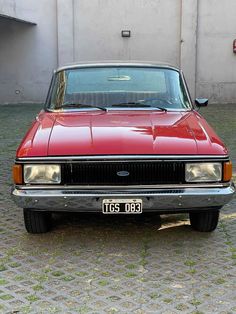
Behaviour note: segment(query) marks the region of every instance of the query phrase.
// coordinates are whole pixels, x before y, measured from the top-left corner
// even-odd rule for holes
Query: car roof
[[[111,66],[120,67],[124,66],[137,67],[151,67],[166,68],[171,69],[176,71],[180,71],[178,67],[168,64],[169,63],[158,62],[150,61],[152,62],[148,62],[132,61],[134,62],[126,61],[103,61],[101,62],[82,62],[74,63],[62,66],[58,68],[55,72],[59,72],[65,70],[75,69],[77,68],[96,67],[113,67]]]

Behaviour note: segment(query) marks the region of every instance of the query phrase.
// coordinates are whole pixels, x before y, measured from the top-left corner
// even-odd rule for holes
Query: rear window
[[[147,69],[119,68],[96,68],[92,69],[85,69],[68,71],[66,74],[67,87],[66,88],[66,93],[73,94],[71,93],[86,92],[103,92],[128,91],[132,92],[134,91],[138,92],[143,91],[153,91],[163,93],[167,92],[165,73],[165,71],[159,71]]]
[[[51,109],[76,110],[85,107],[100,106],[108,108],[113,108],[118,105],[123,105],[126,109],[130,104],[139,106],[141,104],[145,107],[162,107],[166,109],[192,109],[189,100],[179,72],[168,68],[147,67],[121,66],[115,67],[111,66],[95,67],[75,68],[62,71],[56,74],[48,106]]]

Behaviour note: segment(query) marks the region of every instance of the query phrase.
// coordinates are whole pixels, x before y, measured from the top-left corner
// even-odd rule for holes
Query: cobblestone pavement
[[[226,206],[221,215],[219,226],[216,231],[210,234],[200,233],[191,230],[187,215],[162,216],[162,225],[158,215],[145,215],[142,219],[131,217],[105,217],[101,215],[90,215],[72,214],[64,216],[55,216],[53,232],[42,235],[28,235],[23,227],[22,211],[14,205],[9,195],[11,183],[11,169],[16,147],[35,113],[39,110],[39,106],[33,105],[12,106],[0,106],[0,158],[1,164],[0,193],[0,313],[133,313],[137,314],[150,313],[220,313],[225,314],[236,313],[236,199]],[[235,145],[236,106],[215,107],[211,106],[204,113],[230,147],[234,160],[236,156]]]

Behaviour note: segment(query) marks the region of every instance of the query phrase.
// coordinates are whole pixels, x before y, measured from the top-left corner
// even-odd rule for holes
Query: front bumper
[[[194,210],[202,210],[212,208],[221,207],[228,203],[232,198],[235,191],[234,183],[230,183],[228,186],[220,187],[209,187],[199,188],[195,187],[179,188],[138,189],[115,189],[99,190],[69,189],[63,189],[58,187],[58,189],[24,189],[17,187],[13,188],[12,195],[15,202],[19,207],[38,210],[53,211],[91,212],[101,212],[102,204],[102,200],[106,198],[138,198],[143,200],[143,212],[157,211],[162,212],[188,212]]]

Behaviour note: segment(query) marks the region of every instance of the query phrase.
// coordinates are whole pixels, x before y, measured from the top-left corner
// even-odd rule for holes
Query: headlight
[[[24,165],[24,181],[25,183],[36,184],[59,184],[61,181],[61,166],[59,165],[55,165],[51,164],[47,165],[36,164],[32,164],[30,165]]]
[[[220,163],[187,163],[185,169],[185,181],[188,182],[212,182],[221,181],[222,179],[222,164]]]

